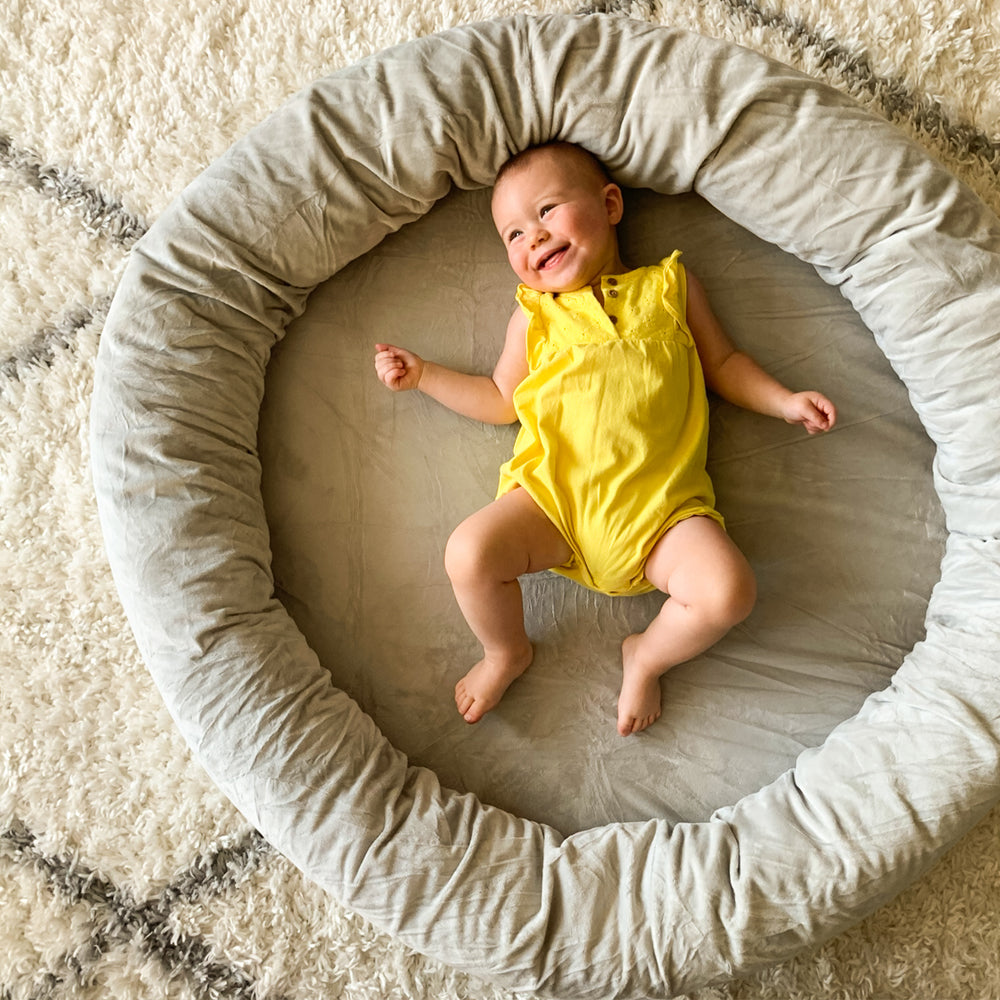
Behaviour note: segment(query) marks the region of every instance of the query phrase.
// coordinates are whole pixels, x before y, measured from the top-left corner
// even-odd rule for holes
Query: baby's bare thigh
[[[457,527],[448,545],[475,548],[483,558],[510,569],[513,575],[538,572],[565,564],[571,558],[572,550],[556,527],[522,487],[516,487],[469,517]]]
[[[681,521],[666,532],[653,548],[645,564],[644,573],[649,582],[660,591],[676,596],[690,588],[717,585],[719,582],[752,585],[753,573],[744,555],[717,521],[707,516],[692,516]]]

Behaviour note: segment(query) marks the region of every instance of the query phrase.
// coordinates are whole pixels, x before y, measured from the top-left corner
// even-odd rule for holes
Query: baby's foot
[[[637,654],[637,648],[642,635],[636,634],[628,637],[622,644],[623,662],[623,681],[618,704],[618,732],[623,736],[643,731],[661,716],[661,704],[660,673],[652,671],[642,665]]]
[[[511,657],[498,660],[484,657],[457,684],[455,690],[455,700],[459,712],[468,723],[475,723],[498,704],[509,685],[527,669],[533,659],[533,650],[530,643],[525,650]]]

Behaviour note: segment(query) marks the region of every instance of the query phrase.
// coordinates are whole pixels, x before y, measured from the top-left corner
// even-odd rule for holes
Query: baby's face
[[[522,282],[538,291],[558,292],[571,291],[599,281],[602,275],[620,273],[625,270],[619,258],[615,227],[622,214],[621,192],[617,185],[605,183],[574,158],[553,150],[542,150],[504,176],[494,191],[492,208],[495,225],[505,245],[511,266]]]

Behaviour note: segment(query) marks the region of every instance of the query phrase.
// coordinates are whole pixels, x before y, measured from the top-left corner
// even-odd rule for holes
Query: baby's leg
[[[669,597],[645,631],[628,637],[623,644],[623,684],[619,700],[618,729],[623,736],[643,730],[661,715],[659,678],[670,668],[703,652],[750,614],[757,595],[753,572],[742,553],[714,519],[697,515],[679,522],[660,539],[648,558],[645,568],[646,579]]]
[[[522,596],[518,576],[564,564],[572,555],[568,544],[524,489],[517,487],[461,523],[449,539],[444,560],[459,606],[473,632],[483,645],[484,656],[456,686],[456,706],[467,722],[475,723],[499,702],[510,683],[529,667],[534,652],[524,629]]]

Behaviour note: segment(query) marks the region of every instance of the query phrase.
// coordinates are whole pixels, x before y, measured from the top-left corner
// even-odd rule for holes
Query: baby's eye
[[[552,205],[545,205],[540,211],[540,217],[543,218],[556,206]]]
[[[522,230],[512,230],[508,235],[508,242],[512,242],[522,234]]]

